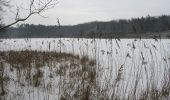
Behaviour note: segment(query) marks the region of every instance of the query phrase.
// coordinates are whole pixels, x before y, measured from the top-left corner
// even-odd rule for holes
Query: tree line
[[[170,16],[166,15],[161,15],[163,16],[152,17],[150,16],[138,18],[134,18],[127,20],[126,19],[114,20],[107,22],[92,22],[81,24],[69,26],[62,26],[58,27],[57,25],[51,26],[39,25],[27,24],[23,24],[16,26],[18,27],[13,27],[9,28],[6,32],[1,32],[0,36],[17,37],[79,37],[84,35],[95,34],[106,34],[104,33],[111,34],[131,34],[131,33],[135,34],[139,34],[151,32],[165,32],[170,30]]]

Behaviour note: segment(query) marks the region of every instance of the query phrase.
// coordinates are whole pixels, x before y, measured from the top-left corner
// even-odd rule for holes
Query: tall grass
[[[43,41],[39,44],[41,49],[45,47],[48,49],[44,51],[39,50],[39,51],[32,50],[32,48],[29,40],[25,40],[28,45],[25,50],[16,50],[18,51],[10,50],[0,51],[0,95],[1,99],[15,99],[24,100],[22,99],[31,100],[35,99],[42,100],[111,100],[126,100],[124,99],[134,100],[138,99],[143,100],[155,100],[170,99],[170,52],[166,44],[160,39],[151,40],[143,39],[136,39],[125,43],[125,40],[119,39],[69,39],[67,40],[61,39],[57,40],[49,41]],[[4,41],[1,41],[1,45],[8,44]],[[78,45],[78,41],[82,43],[82,45]],[[67,48],[67,44],[70,44],[69,48]],[[55,49],[59,49],[58,51]]]

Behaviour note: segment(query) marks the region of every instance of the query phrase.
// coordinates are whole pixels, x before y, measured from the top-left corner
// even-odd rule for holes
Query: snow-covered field
[[[113,99],[119,98],[120,99],[127,99],[152,98],[153,95],[158,98],[164,99],[170,98],[169,90],[164,93],[165,89],[170,89],[170,40],[166,39],[160,39],[156,40],[152,39],[123,39],[119,40],[115,39],[90,39],[62,38],[38,39],[35,38],[31,39],[0,39],[0,54],[0,62],[1,76],[1,82],[6,93],[0,98],[10,100],[57,100],[66,98],[67,99],[77,99],[75,100],[83,99],[85,100],[85,96],[95,100],[104,98]],[[31,61],[31,67],[20,68],[27,65],[15,64],[11,61],[15,59],[9,60],[11,56],[9,52],[16,51],[20,57],[25,55],[19,52],[24,51],[34,51],[35,55],[40,58],[41,52],[48,52],[50,55],[50,52],[63,54],[70,57],[67,59],[60,57],[63,60],[49,60],[39,68],[38,69],[36,63],[35,65],[36,60]],[[27,80],[27,73],[30,72],[29,74],[30,80]],[[35,80],[40,83],[34,83]],[[3,58],[4,54],[7,58]],[[73,68],[69,67],[73,64]],[[64,74],[60,73],[64,70]],[[34,85],[30,85],[29,82],[30,82]],[[83,58],[87,58],[84,61]],[[84,66],[86,70],[83,70]],[[2,86],[1,84],[0,93]]]

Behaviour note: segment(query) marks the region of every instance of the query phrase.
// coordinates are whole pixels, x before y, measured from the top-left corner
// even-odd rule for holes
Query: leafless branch
[[[44,18],[48,18],[40,14],[43,12],[50,9],[54,8],[54,6],[58,3],[57,0],[30,0],[30,4],[28,9],[26,9],[30,11],[29,12],[27,16],[22,18],[20,18],[20,11],[21,7],[17,7],[17,10],[15,16],[15,21],[11,23],[0,28],[0,30],[6,29],[7,28],[19,22],[25,21],[26,20],[32,16],[32,15],[36,15],[35,14],[40,16]]]

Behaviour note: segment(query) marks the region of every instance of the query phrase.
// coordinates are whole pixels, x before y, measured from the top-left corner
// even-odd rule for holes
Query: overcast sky
[[[47,11],[43,15],[50,17],[45,19],[38,16],[33,16],[28,20],[24,23],[37,24],[56,25],[57,23],[57,18],[59,18],[62,25],[73,25],[86,22],[95,21],[109,21],[115,19],[128,19],[134,17],[138,17],[150,15],[151,16],[156,16],[164,14],[169,15],[170,13],[170,0],[58,0],[59,2],[54,9],[51,9]],[[6,23],[8,23],[12,21],[10,18],[9,20],[7,16],[6,19]],[[14,2],[19,4],[19,1],[21,2],[25,0],[13,0],[16,1]],[[9,14],[8,14],[8,16],[13,16]]]

